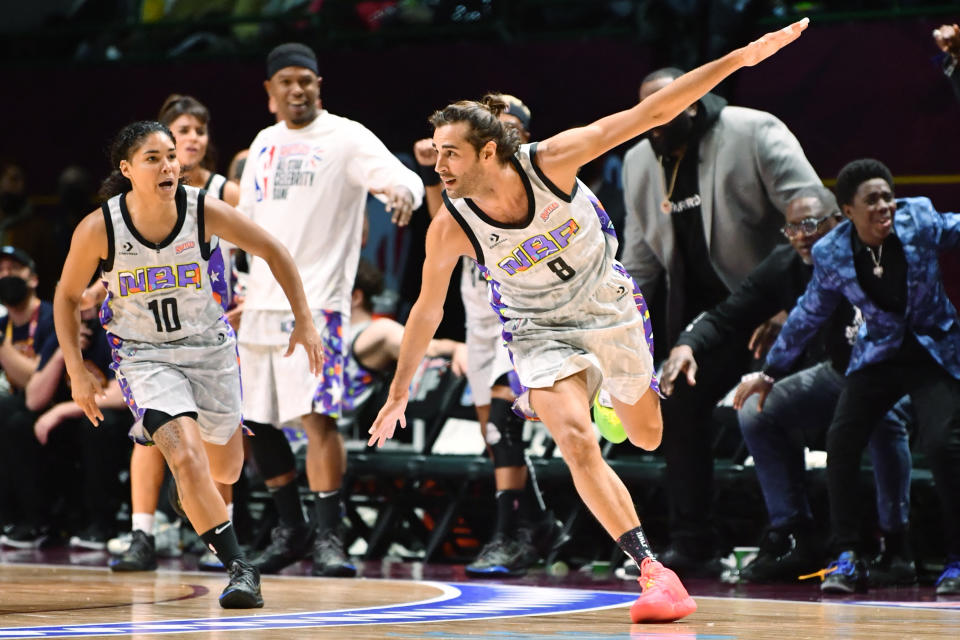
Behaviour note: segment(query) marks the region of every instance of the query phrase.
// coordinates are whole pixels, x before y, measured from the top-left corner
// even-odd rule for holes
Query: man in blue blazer
[[[944,291],[937,258],[939,252],[960,245],[960,214],[938,213],[927,198],[894,199],[892,176],[886,166],[876,160],[862,159],[847,164],[839,174],[835,192],[847,219],[814,245],[814,275],[768,355],[764,372],[769,383],[758,390],[765,396],[775,379],[787,373],[805,345],[844,297],[862,311],[864,321],[850,358],[846,386],[841,395],[827,437],[829,496],[834,545],[839,558],[831,564],[821,588],[825,591],[851,592],[866,589],[867,570],[857,554],[861,505],[857,488],[861,455],[877,422],[902,396],[909,394],[913,398],[920,440],[928,458],[943,511],[948,560],[937,584],[937,594],[960,594],[960,319]],[[886,540],[886,545],[907,545],[907,540]]]

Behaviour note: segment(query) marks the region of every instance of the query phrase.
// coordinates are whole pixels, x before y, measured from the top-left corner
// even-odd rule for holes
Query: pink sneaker
[[[691,598],[675,573],[648,556],[641,561],[641,574],[638,580],[642,590],[641,594],[631,608],[630,613],[633,623],[647,623],[670,622],[683,618],[695,612],[697,608],[695,601]]]

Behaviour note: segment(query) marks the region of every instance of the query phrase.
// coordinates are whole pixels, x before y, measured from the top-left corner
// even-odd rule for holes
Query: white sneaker
[[[119,556],[127,552],[131,543],[132,537],[132,532],[127,531],[116,537],[110,539],[107,543],[107,549],[110,554]]]
[[[179,557],[183,554],[180,532],[181,521],[177,520],[172,523],[168,522],[159,523],[159,518],[154,530],[156,550],[158,557],[163,557],[168,558]]]

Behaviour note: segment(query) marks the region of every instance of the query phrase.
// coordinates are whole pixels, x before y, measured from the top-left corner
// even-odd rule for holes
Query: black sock
[[[297,482],[294,480],[283,486],[269,489],[278,513],[281,524],[296,529],[302,529],[306,527],[306,521],[304,517],[299,495]]]
[[[205,532],[200,536],[203,541],[217,556],[225,567],[229,567],[231,562],[238,559],[244,559],[244,555],[240,548],[237,538],[235,529],[229,520]]]
[[[341,514],[341,501],[340,489],[328,492],[319,492],[315,494],[314,511],[314,518],[316,525],[316,530],[318,535],[330,530],[336,530],[340,522]]]
[[[496,532],[504,535],[508,537],[515,537],[518,529],[520,517],[520,512],[523,490],[503,490],[496,493],[497,507],[497,517]]]
[[[643,558],[648,557],[655,560],[655,557],[641,526],[637,526],[623,534],[617,539],[617,543],[620,547],[639,567]]]

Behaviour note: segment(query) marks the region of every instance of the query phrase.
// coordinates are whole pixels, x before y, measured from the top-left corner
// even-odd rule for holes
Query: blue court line
[[[90,624],[0,628],[0,639],[15,638],[73,638],[97,635],[121,637],[136,634],[169,634],[176,633],[243,630],[248,631],[381,624],[403,624],[471,620],[567,613],[625,606],[636,599],[637,593],[609,592],[492,584],[417,582],[441,589],[441,596],[412,603],[331,611],[159,621],[125,622],[107,622]]]

